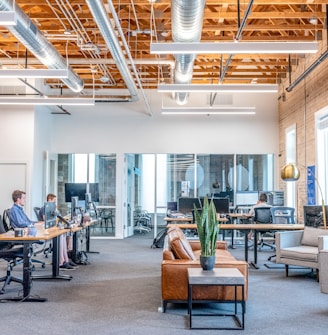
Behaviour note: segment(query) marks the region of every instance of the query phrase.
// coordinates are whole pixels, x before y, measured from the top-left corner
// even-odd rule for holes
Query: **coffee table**
[[[190,329],[237,329],[241,330],[244,329],[245,301],[245,279],[242,273],[236,268],[214,268],[213,271],[204,271],[200,268],[188,268],[188,308]],[[214,313],[205,312],[201,313],[193,313],[193,303],[206,303],[210,302],[219,303],[231,303],[231,301],[217,301],[197,300],[193,300],[192,293],[194,286],[234,286],[234,300],[232,301],[234,304],[234,312]],[[234,326],[222,326],[209,327],[208,323],[203,326],[193,326],[193,317],[209,317],[220,316],[225,318],[230,316],[234,322]],[[241,302],[237,300],[237,288],[241,286],[242,294]],[[238,304],[241,304],[241,318],[239,317],[238,308]]]

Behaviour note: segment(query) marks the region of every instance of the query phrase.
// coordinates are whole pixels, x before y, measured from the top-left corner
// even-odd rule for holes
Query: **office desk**
[[[68,232],[70,230],[64,229],[60,229],[56,227],[51,228],[47,230],[44,229],[43,224],[38,223],[34,226],[37,228],[37,234],[34,236],[30,236],[14,237],[14,231],[10,231],[6,233],[0,234],[0,241],[5,242],[11,242],[17,244],[23,244],[23,296],[21,297],[6,298],[3,300],[20,301],[35,301],[42,302],[47,300],[45,298],[33,297],[30,296],[31,284],[31,279],[64,279],[69,280],[73,277],[69,275],[59,275],[59,248],[60,240],[59,236],[63,234]],[[30,258],[32,257],[30,250],[30,245],[35,242],[41,240],[46,241],[53,240],[52,265],[52,273],[49,275],[35,275],[31,276]]]
[[[252,229],[254,232],[254,261],[250,264],[257,269],[257,246],[257,232],[266,231],[274,231],[301,230],[305,229],[303,224],[257,224],[253,223],[251,224],[219,224],[220,230],[245,230],[245,261],[249,262],[248,261],[248,234]],[[182,229],[197,229],[196,224],[178,224],[176,225]],[[172,225],[168,225],[169,228]]]

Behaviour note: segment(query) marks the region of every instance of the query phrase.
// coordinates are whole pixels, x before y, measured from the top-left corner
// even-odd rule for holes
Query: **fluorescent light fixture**
[[[95,105],[95,99],[93,98],[85,98],[63,97],[57,97],[55,98],[53,97],[33,98],[7,97],[5,98],[0,98],[0,105],[67,105],[65,106],[74,105]]]
[[[16,16],[14,11],[0,11],[0,26],[12,26],[17,24],[17,21]]]
[[[256,107],[199,107],[179,107],[181,108],[173,107],[162,107],[162,114],[169,115],[252,115],[256,114]]]
[[[247,85],[229,84],[222,84],[218,85],[212,84],[158,84],[158,92],[253,92],[274,93],[278,92],[278,85],[274,84],[270,85],[271,84],[251,84]]]
[[[0,78],[68,78],[68,69],[0,69]]]
[[[189,43],[183,42],[174,42],[168,43],[164,43],[151,43],[150,48],[150,53],[153,54],[226,54],[241,54],[246,53],[248,54],[265,53],[279,54],[284,53],[290,54],[301,53],[314,53],[318,51],[318,42],[193,42]]]

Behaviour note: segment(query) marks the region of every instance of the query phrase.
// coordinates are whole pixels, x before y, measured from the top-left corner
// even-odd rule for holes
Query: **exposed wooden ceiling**
[[[58,50],[84,82],[84,90],[115,89],[126,88],[126,85],[85,1],[81,0],[15,0],[42,33]],[[171,30],[171,0],[158,0],[154,3],[147,0],[113,0],[119,22],[140,79],[138,83],[126,53],[126,58],[137,87],[156,89],[159,81],[172,82],[174,60],[173,55],[158,56],[150,54],[150,42],[172,41]],[[275,0],[255,0],[242,35],[242,41],[314,41],[326,38],[327,0],[295,0],[291,1]],[[222,83],[245,83],[274,84],[287,77],[302,55],[289,54],[265,54],[243,55],[234,54],[232,57]],[[207,0],[203,24],[202,41],[233,41],[236,35],[249,1],[225,0]],[[44,67],[6,28],[0,26],[0,64],[7,67]],[[193,77],[193,83],[217,83],[230,55],[198,55],[195,62]],[[46,79],[47,84],[56,89],[63,89],[63,83],[57,79]],[[108,2],[104,0],[104,4],[108,10]],[[113,15],[109,13],[109,17],[113,23]]]

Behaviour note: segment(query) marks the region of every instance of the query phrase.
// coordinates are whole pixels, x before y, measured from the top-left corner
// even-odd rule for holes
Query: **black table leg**
[[[91,235],[90,230],[90,226],[87,226],[86,229],[86,252],[89,253],[95,253],[99,254],[99,252],[97,251],[90,251],[90,237]]]
[[[58,237],[53,238],[53,244],[52,263],[52,274],[46,275],[33,275],[33,279],[58,279],[71,280],[73,277],[70,275],[61,275],[59,272],[59,258],[60,240],[60,236],[56,236]]]
[[[258,237],[257,239],[258,232],[256,231],[254,231],[254,261],[249,264],[251,264],[253,268],[258,269],[259,269],[258,265],[257,264],[257,249]]]

